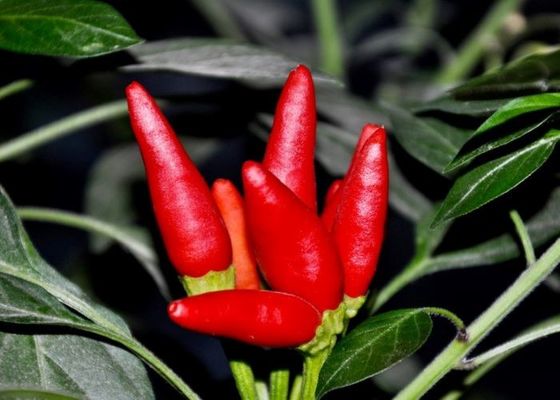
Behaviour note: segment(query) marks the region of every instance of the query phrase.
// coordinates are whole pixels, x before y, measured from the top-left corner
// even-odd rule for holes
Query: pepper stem
[[[270,377],[270,400],[287,400],[288,396],[289,386],[289,381],[290,373],[289,369],[279,369],[271,372]]]
[[[253,372],[251,368],[246,362],[238,360],[230,360],[229,364],[236,383],[237,390],[242,400],[258,400],[259,398],[255,382],[255,378]]]
[[[300,400],[315,400],[315,394],[318,382],[319,374],[321,369],[329,354],[332,348],[328,347],[315,354],[307,354],[304,360],[303,379],[302,390]]]

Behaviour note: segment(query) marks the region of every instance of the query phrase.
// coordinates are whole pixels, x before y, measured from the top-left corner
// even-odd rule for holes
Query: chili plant
[[[0,88],[4,127],[0,151],[0,398],[65,399],[241,398],[246,399],[384,398],[417,399],[426,395],[448,399],[494,396],[511,398],[554,397],[553,362],[543,362],[558,338],[548,338],[531,354],[524,352],[506,361],[516,350],[560,331],[557,314],[558,279],[553,271],[560,262],[560,197],[557,162],[560,57],[557,7],[543,3],[531,7],[519,0],[499,0],[490,5],[432,0],[374,2],[319,0],[297,2],[233,0],[155,3],[84,0],[0,0],[0,43],[4,84]],[[447,322],[434,324],[433,316],[442,316]],[[489,334],[490,347],[478,349]],[[523,379],[511,380],[522,369]]]

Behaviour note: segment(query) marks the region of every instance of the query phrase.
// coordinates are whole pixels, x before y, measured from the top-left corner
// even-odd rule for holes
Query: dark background
[[[30,78],[37,81],[33,89],[1,101],[2,126],[1,141],[69,114],[110,100],[123,98],[123,87],[133,79],[141,80],[155,95],[174,101],[167,114],[180,134],[202,138],[214,137],[219,145],[210,157],[197,161],[208,182],[222,175],[238,182],[240,166],[244,159],[260,159],[264,143],[249,132],[249,125],[260,112],[272,113],[279,90],[256,90],[232,81],[164,73],[130,74],[116,69],[133,61],[124,53],[77,61],[0,52],[2,71],[0,83],[7,83],[20,78]],[[89,251],[87,234],[73,229],[38,223],[25,223],[33,241],[47,261],[79,284],[94,297],[126,318],[138,339],[171,366],[204,398],[235,398],[235,388],[219,341],[180,330],[168,321],[165,312],[166,305],[148,276],[134,258],[115,245],[99,255]],[[28,155],[0,165],[0,181],[16,205],[31,205],[83,212],[85,188],[93,165],[103,152],[133,139],[126,118],[114,122],[92,127],[46,145]],[[445,272],[424,278],[406,288],[382,309],[420,306],[441,306],[453,311],[467,322],[472,321],[507,287],[524,268],[524,262],[520,260],[495,266]],[[467,399],[505,399],[554,398],[558,368],[555,361],[560,357],[559,338],[551,337],[522,350],[498,367],[466,394]],[[139,35],[149,41],[183,36],[194,37],[217,36],[212,28],[188,0],[159,2],[125,1],[108,2],[117,8]],[[546,287],[540,287],[480,346],[480,351],[500,343],[531,324],[558,313],[558,294]],[[413,226],[395,212],[390,213],[386,242],[373,287],[382,286],[408,262],[413,250]],[[376,97],[379,85],[401,60],[398,52],[391,50],[364,61],[348,60],[346,80],[350,91],[367,99]],[[438,31],[456,48],[487,11],[487,2],[440,1]],[[449,187],[447,183],[408,156],[397,144],[393,143],[397,161],[412,182],[430,198],[439,200]],[[139,180],[133,187],[134,209],[137,224],[149,227],[156,242],[164,270],[177,298],[182,295],[162,247],[153,218],[145,183]],[[300,38],[313,36],[313,26],[307,2],[293,1],[286,2],[298,18],[288,21],[279,20],[281,32],[296,43]],[[432,336],[413,360],[417,363],[428,363],[452,338],[455,330],[444,319],[436,319]],[[453,247],[454,241],[477,240],[490,234],[494,227],[478,223],[459,223],[444,246]],[[386,392],[367,381],[353,387],[332,393],[328,398],[391,398]],[[560,3],[552,1],[529,1],[524,6],[524,15],[560,12]],[[453,372],[425,397],[439,398],[460,382],[465,373]],[[396,5],[387,17],[366,27],[362,35],[368,36],[398,23],[399,13]],[[164,381],[150,371],[150,375],[159,398],[171,399],[179,397]],[[434,55],[423,54],[410,61],[418,69],[434,67]],[[252,350],[263,364],[268,357],[284,358],[286,353]],[[518,192],[516,196],[538,196],[538,178],[535,184]],[[331,178],[322,167],[318,165],[321,194]],[[495,223],[495,209],[507,206],[507,199],[487,212],[489,224]],[[245,26],[248,38],[258,44],[259,35]],[[342,12],[352,7],[355,1],[340,1]],[[557,32],[541,38],[554,42]],[[405,370],[394,379],[408,379]],[[409,2],[393,2],[405,7]]]

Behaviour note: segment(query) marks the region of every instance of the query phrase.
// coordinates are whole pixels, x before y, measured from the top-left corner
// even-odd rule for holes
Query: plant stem
[[[289,400],[300,400],[302,388],[302,383],[303,379],[301,374],[298,374],[294,379],[290,393],[290,395]]]
[[[252,370],[250,366],[245,362],[241,360],[230,360],[229,364],[236,383],[237,390],[239,395],[242,400],[258,400],[259,398],[255,382],[255,378]]]
[[[534,249],[529,235],[526,227],[517,211],[510,211],[510,217],[513,222],[522,245],[527,263],[530,267],[536,260]]]
[[[336,77],[341,77],[344,71],[343,62],[342,37],[340,34],[337,19],[336,0],[312,0],[312,9],[316,28],[318,32],[318,36],[320,48],[320,55],[321,59],[320,64],[322,69],[326,72]]]
[[[456,340],[452,342],[408,385],[394,398],[398,400],[411,399],[417,400],[452,369],[493,329],[540,283],[550,274],[560,261],[560,238],[541,256],[537,262],[523,272],[509,288],[485,311],[467,328],[468,340],[463,342]]]
[[[315,395],[319,374],[322,367],[330,352],[331,347],[328,347],[314,354],[307,354],[304,359],[303,380],[302,385],[301,400],[314,400],[316,399]]]
[[[63,118],[59,120],[43,126],[19,136],[0,145],[0,162],[13,158],[51,141],[62,137],[80,129],[109,120],[126,115],[127,111],[127,106],[125,100],[119,100],[88,109]]]
[[[437,77],[438,82],[444,84],[455,83],[467,77],[472,71],[482,56],[488,43],[488,39],[493,37],[503,25],[505,18],[521,6],[523,0],[500,0],[495,2],[493,7],[478,26],[467,38],[459,50],[457,57],[444,67]]]
[[[22,91],[27,89],[33,85],[33,81],[28,79],[22,79],[13,82],[4,86],[0,88],[0,99],[4,98]]]
[[[462,320],[456,315],[450,311],[442,308],[436,307],[425,307],[421,309],[431,315],[436,315],[444,318],[451,322],[459,332],[465,332],[465,326]]]
[[[270,377],[270,400],[287,400],[288,396],[289,388],[289,379],[290,373],[289,369],[279,369],[271,372]]]

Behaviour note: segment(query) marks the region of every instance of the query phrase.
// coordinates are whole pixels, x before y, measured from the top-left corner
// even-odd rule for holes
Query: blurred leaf
[[[437,255],[429,260],[422,275],[449,269],[471,267],[476,266],[497,264],[517,257],[521,254],[517,242],[511,234],[504,234],[495,238],[471,247],[442,254]],[[560,233],[560,188],[556,188],[551,194],[547,202],[540,211],[527,221],[526,226],[534,248],[540,246],[557,237]]]
[[[237,24],[235,20],[228,10],[228,3],[221,0],[208,1],[204,0],[191,0],[191,1],[202,15],[203,14],[207,21],[211,24],[213,29],[221,36],[228,37],[241,40],[244,39],[244,34]]]
[[[164,277],[159,267],[158,258],[153,246],[150,236],[146,230],[136,226],[120,226],[102,221],[98,219],[73,213],[58,210],[43,208],[35,208],[28,207],[24,208],[18,208],[18,213],[22,219],[37,221],[56,223],[88,231],[117,242],[126,250],[130,252],[144,268],[153,280],[164,298],[169,301],[171,298],[169,290]]]
[[[48,391],[28,389],[4,389],[0,388],[0,399],[5,400],[80,400],[80,397],[71,396],[64,394],[60,393],[56,393],[52,391]]]
[[[273,86],[282,85],[291,70],[297,66],[298,62],[266,48],[219,39],[182,38],[147,43],[130,49],[130,52],[141,64],[125,66],[124,70],[137,71],[163,70],[212,77],[236,79],[261,86],[268,85]],[[314,73],[315,84],[341,85],[338,81],[319,73]]]
[[[389,198],[390,206],[402,215],[412,221],[417,222],[427,213],[432,209],[432,205],[430,201],[407,180],[398,167],[389,151]]]
[[[0,0],[0,48],[17,52],[55,56],[88,57],[114,52],[138,44],[141,40],[117,11],[113,7],[100,2],[89,0]]]
[[[321,397],[328,392],[334,389],[351,385],[382,372],[417,351],[431,334],[432,322],[430,316],[421,309],[402,309],[373,316],[364,321],[338,342],[322,367],[317,388],[317,398]]]
[[[444,172],[447,174],[454,173],[459,169],[467,165],[480,156],[514,141],[542,127],[547,125],[558,116],[558,113],[553,113],[543,118],[539,121],[528,126],[507,134],[501,136],[496,139],[486,142],[470,151],[460,154],[446,167]]]
[[[373,123],[386,126],[389,122],[389,118],[385,114],[378,106],[361,98],[354,96],[342,88],[321,86],[316,88],[317,105],[318,113],[328,118],[328,120],[338,124],[358,137],[361,130],[366,123]]]
[[[17,334],[0,332],[0,398],[5,399],[90,399],[94,400],[119,399],[125,400],[133,397],[137,399],[155,399],[145,370],[140,362],[128,352],[112,345],[81,336],[48,334],[36,335]],[[40,392],[44,390],[63,393],[66,395],[58,395]]]
[[[560,90],[560,49],[556,49],[548,53],[544,53],[534,54],[508,64],[500,69],[493,71],[471,80],[451,91],[451,94],[456,98],[464,99],[487,98],[512,97],[534,93]]]
[[[385,108],[388,113],[392,123],[393,132],[396,138],[409,154],[437,172],[442,173],[445,167],[451,162],[470,135],[470,131],[457,128],[434,118],[420,118],[401,108],[394,106],[386,106]]]
[[[474,132],[473,137],[474,137],[518,116],[528,113],[541,110],[560,107],[560,94],[552,93],[545,93],[536,95],[517,98],[504,105],[493,114]]]
[[[552,130],[545,137],[522,149],[477,167],[458,178],[453,185],[442,204],[431,226],[436,226],[443,222],[468,213],[476,209],[511,190],[522,182],[543,165],[552,152],[556,143],[560,138],[560,131]]]
[[[0,320],[8,323],[61,325],[92,333],[122,345],[144,360],[188,398],[198,399],[197,395],[175,374],[156,357],[133,338],[128,327],[121,318],[109,310],[93,302],[75,285],[69,281],[44,261],[37,252],[30,241],[6,193],[0,187],[0,282],[2,286],[0,293]],[[131,387],[135,386],[135,397],[144,398],[154,398],[149,382],[141,363],[137,362],[134,357],[120,350],[101,344],[102,350],[92,350],[91,356],[88,352],[91,346],[83,344],[81,337],[76,337],[76,345],[70,354],[56,340],[56,336],[52,336],[53,342],[48,342],[48,358],[58,366],[58,371],[64,372],[63,364],[58,363],[56,357],[68,357],[68,362],[72,364],[71,373],[63,375],[68,379],[72,379],[81,373],[75,363],[84,363],[80,354],[98,364],[91,368],[105,373],[99,377],[85,374],[91,381],[91,385],[98,390],[110,390],[112,394],[98,398],[119,398],[124,392],[129,399]],[[123,369],[117,380],[129,388],[116,397],[112,395],[114,389],[109,384],[109,370],[101,368],[104,364],[100,357],[108,354],[118,366],[115,370]],[[8,354],[17,358],[10,361],[4,354],[0,359],[0,365],[5,362],[5,366],[19,372],[15,379],[28,369],[28,362],[21,356],[20,352],[10,348]],[[0,371],[0,382],[9,376]],[[51,349],[62,352],[56,356],[49,353]],[[133,374],[134,378],[124,379],[122,374]],[[18,368],[14,368],[17,364],[16,360],[23,360],[23,364]],[[7,346],[10,342],[0,340],[0,344]],[[63,343],[71,343],[70,339],[63,339]],[[42,368],[47,361],[46,357],[41,363]],[[36,336],[30,336],[30,340],[34,341]],[[26,338],[22,335],[15,335],[19,338]]]
[[[448,93],[433,100],[412,107],[412,111],[416,113],[431,111],[441,111],[453,114],[475,116],[473,117],[483,116],[487,116],[493,113],[512,99],[507,98],[505,99],[481,100],[458,100],[449,95]]]

